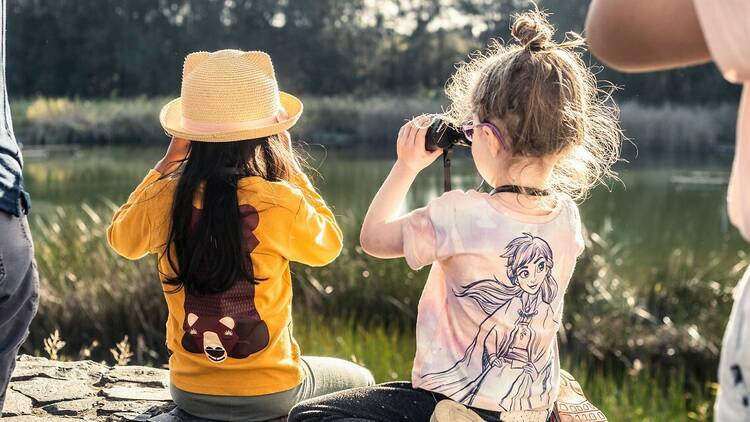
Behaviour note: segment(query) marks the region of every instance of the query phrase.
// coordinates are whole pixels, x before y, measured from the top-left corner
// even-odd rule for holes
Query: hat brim
[[[286,110],[288,118],[277,123],[257,128],[226,132],[214,132],[210,133],[189,131],[182,126],[182,102],[180,97],[169,102],[162,108],[159,118],[163,129],[169,134],[175,137],[193,141],[212,142],[229,142],[261,138],[281,133],[289,129],[296,124],[303,111],[303,103],[293,95],[283,92],[279,92],[281,106]]]

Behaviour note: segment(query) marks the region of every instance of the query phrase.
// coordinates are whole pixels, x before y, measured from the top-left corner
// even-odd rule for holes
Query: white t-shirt
[[[503,206],[496,197],[473,191],[451,191],[432,201],[428,205],[409,214],[402,223],[405,259],[413,270],[433,264],[419,303],[417,322],[417,348],[412,375],[412,386],[443,394],[466,405],[499,412],[550,409],[557,397],[559,378],[559,361],[556,337],[562,318],[564,296],[578,256],[584,247],[577,205],[569,197],[561,197],[551,214],[537,217],[517,213]]]

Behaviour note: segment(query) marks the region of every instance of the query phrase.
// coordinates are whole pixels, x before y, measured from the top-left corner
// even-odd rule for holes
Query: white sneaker
[[[484,420],[477,414],[468,408],[457,402],[449,399],[446,399],[441,401],[437,404],[431,417],[429,422],[484,422]]]
[[[560,383],[558,399],[555,404],[554,414],[556,418],[555,422],[573,422],[577,421],[598,422],[607,422],[607,417],[586,398],[580,385],[571,374],[561,369],[560,372]]]

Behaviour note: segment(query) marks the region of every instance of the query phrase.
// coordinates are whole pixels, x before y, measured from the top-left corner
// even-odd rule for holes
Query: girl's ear
[[[488,148],[490,153],[493,158],[497,158],[501,154],[504,152],[503,144],[495,135],[491,129],[487,127],[483,127],[479,130],[481,130],[483,135],[488,141]]]

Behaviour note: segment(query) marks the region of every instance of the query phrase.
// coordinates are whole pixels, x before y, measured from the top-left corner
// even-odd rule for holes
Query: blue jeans
[[[1,415],[9,380],[15,366],[16,355],[21,345],[27,337],[29,324],[36,313],[38,304],[38,276],[33,251],[33,245],[27,221],[25,216],[18,217],[0,211],[0,415]]]

